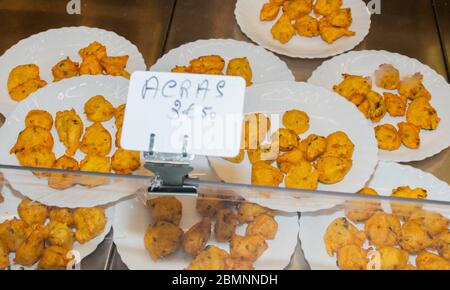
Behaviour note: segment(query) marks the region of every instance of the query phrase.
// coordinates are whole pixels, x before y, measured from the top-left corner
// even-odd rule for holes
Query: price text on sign
[[[231,157],[236,156],[239,152],[241,141],[245,91],[246,85],[243,78],[229,76],[149,72],[134,72],[131,78],[121,140],[121,146],[127,150],[150,151],[179,154],[184,152],[197,155]],[[150,136],[154,136],[153,148],[151,148]]]

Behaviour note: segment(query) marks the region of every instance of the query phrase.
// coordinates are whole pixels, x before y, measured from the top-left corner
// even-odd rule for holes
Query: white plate
[[[388,151],[380,150],[379,154],[379,158],[384,161],[405,162],[422,160],[437,154],[443,150],[450,146],[450,109],[450,86],[443,77],[429,67],[416,60],[396,53],[392,53],[385,51],[358,51],[345,54],[324,62],[312,75],[308,83],[321,86],[330,90],[332,90],[333,85],[339,84],[342,80],[342,74],[345,73],[370,76],[374,77],[374,73],[380,64],[388,63],[394,65],[400,72],[402,78],[420,71],[424,76],[424,84],[433,96],[431,103],[437,110],[441,121],[437,130],[431,131],[421,130],[421,145],[419,149],[415,150],[409,149],[403,146],[398,150],[394,151]],[[380,122],[374,125],[389,123],[395,126],[405,118],[401,117],[392,117],[387,114]],[[380,89],[374,84],[373,89],[380,93],[389,91]]]
[[[428,193],[428,199],[433,200],[450,201],[450,188],[448,184],[427,173],[409,166],[391,163],[380,162],[373,178],[368,185],[378,191],[379,195],[390,196],[392,190],[400,186],[404,186],[408,185],[413,188],[420,187],[427,189]],[[325,270],[338,269],[336,265],[336,257],[329,257],[326,252],[323,237],[329,224],[336,218],[346,217],[342,207],[314,214],[302,214],[300,221],[300,229],[299,238],[300,236],[303,251],[308,262],[312,269],[317,270]],[[409,261],[415,264],[415,257],[411,256]],[[387,212],[391,212],[390,208],[388,207],[383,209]],[[363,228],[362,224],[358,224],[359,229]],[[445,212],[444,215],[448,216],[449,212]],[[433,210],[433,208],[428,209]]]
[[[144,58],[135,45],[123,37],[113,32],[101,29],[79,26],[81,27],[69,27],[53,29],[33,35],[20,41],[5,52],[0,58],[0,112],[6,116],[19,104],[10,98],[7,89],[7,81],[11,70],[18,65],[32,63],[40,66],[40,74],[41,78],[49,83],[53,82],[53,77],[50,69],[57,63],[63,59],[69,57],[76,62],[80,62],[81,58],[78,54],[79,49],[85,47],[94,41],[99,41],[107,47],[107,53],[112,56],[129,55],[129,60],[126,68],[130,73],[139,70],[146,70]]]
[[[267,115],[278,114],[278,119],[271,118],[272,125],[271,133],[280,127],[282,115],[288,110],[297,109],[305,111],[310,117],[310,130],[300,136],[304,138],[313,133],[325,136],[336,131],[344,131],[350,138],[355,145],[352,168],[343,181],[333,185],[319,184],[318,190],[345,192],[355,192],[365,185],[373,173],[378,160],[377,156],[378,150],[373,131],[368,122],[359,112],[354,110],[353,105],[336,94],[322,88],[304,83],[294,82],[275,82],[251,87],[247,91],[244,110],[246,114],[260,112]],[[251,165],[246,154],[244,161],[238,165],[219,158],[209,158],[210,162],[217,175],[227,183],[251,184]],[[247,196],[243,192],[243,197],[270,207],[285,211],[314,211],[329,207],[321,200],[308,199],[307,203],[305,199],[299,199],[286,195],[282,197],[283,201],[278,201],[273,198],[266,199],[253,196]]]
[[[200,40],[186,44],[171,50],[157,61],[151,68],[151,71],[164,72],[169,72],[176,66],[183,66],[188,65],[190,60],[201,56],[215,54],[219,55],[225,59],[226,63],[233,58],[242,57],[247,57],[250,63],[253,73],[253,77],[252,82],[256,84],[273,81],[281,81],[294,80],[294,76],[285,63],[272,53],[263,48],[250,43],[228,39],[210,39],[208,40]]]
[[[85,129],[93,123],[86,119],[84,112],[84,103],[94,95],[104,95],[115,107],[126,102],[126,98],[128,91],[128,80],[121,77],[101,76],[82,76],[54,83],[36,92],[19,104],[11,114],[4,126],[0,130],[0,163],[8,165],[19,165],[16,156],[9,154],[9,150],[15,144],[18,134],[25,128],[24,121],[28,112],[33,109],[40,109],[47,110],[55,118],[57,112],[74,108],[83,121]],[[4,173],[6,179],[11,183],[14,188],[31,199],[53,206],[74,208],[79,207],[89,207],[111,203],[133,194],[140,185],[140,180],[129,180],[119,177],[112,180],[110,184],[90,189],[78,185],[62,191],[47,187],[47,178],[39,179],[30,172],[14,172],[7,169]],[[57,158],[63,155],[66,147],[58,140],[57,130],[53,126],[52,133],[55,145],[53,150]],[[102,124],[111,134],[113,144],[110,156],[115,152],[115,131],[114,118]],[[74,157],[80,162],[85,156],[79,149]],[[24,182],[24,175],[28,178],[33,182]]]
[[[112,220],[114,216],[114,207],[107,207],[105,212],[107,219],[107,223],[103,232],[98,236],[85,244],[81,244],[77,242],[74,243],[73,250],[78,252],[80,254],[79,258],[83,259],[95,251],[99,244],[104,240],[106,236],[110,231],[113,222]],[[5,187],[3,194],[5,199],[4,203],[0,203],[0,223],[8,219],[19,218],[17,211],[18,206],[24,197],[17,192],[13,193],[8,187]],[[13,265],[11,269],[19,269],[23,267],[19,265]],[[37,264],[31,267],[27,267],[27,269],[37,269]],[[11,254],[10,257],[11,262],[13,262],[14,254]]]
[[[114,224],[114,242],[123,262],[132,270],[180,270],[188,266],[190,262],[193,258],[185,255],[181,249],[167,258],[154,262],[150,257],[144,246],[144,236],[148,227],[152,222],[149,209],[140,201],[136,198],[131,198],[116,205]],[[278,231],[275,240],[267,241],[269,247],[263,254],[254,264],[255,270],[280,270],[286,267],[289,263],[297,243],[298,223],[298,218],[296,214],[291,215],[279,216],[274,217],[278,223]],[[177,198],[182,202],[183,208],[183,214],[180,225],[184,232],[187,230],[202,219],[195,209],[196,202],[196,198],[178,196]],[[219,243],[214,240],[214,234],[212,231],[208,245],[215,245],[229,252],[229,248],[227,243]],[[237,229],[237,233],[241,235],[245,233],[245,226],[241,226]]]
[[[292,57],[305,58],[323,58],[339,54],[352,49],[362,42],[369,32],[371,23],[369,10],[363,1],[359,0],[344,0],[343,7],[351,8],[353,17],[353,23],[349,29],[357,34],[351,37],[343,37],[332,44],[328,44],[319,37],[309,38],[296,35],[287,43],[283,44],[273,38],[271,32],[272,27],[278,19],[270,22],[266,21],[262,22],[259,19],[261,9],[266,0],[238,0],[235,9],[235,17],[241,29],[247,36],[260,45],[274,52]]]

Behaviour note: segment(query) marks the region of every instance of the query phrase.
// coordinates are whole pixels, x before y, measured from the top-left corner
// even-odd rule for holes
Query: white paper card
[[[132,74],[129,89],[121,140],[121,145],[124,149],[140,151],[152,151],[162,153],[172,153],[179,154],[184,152],[188,154],[211,156],[230,157],[236,156],[239,152],[241,143],[244,102],[246,84],[244,78],[229,76],[140,71]]]

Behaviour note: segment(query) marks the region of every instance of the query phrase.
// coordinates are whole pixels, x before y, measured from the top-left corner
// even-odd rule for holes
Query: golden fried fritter
[[[332,156],[326,156],[321,158],[317,161],[316,166],[318,173],[320,182],[326,184],[334,184],[342,181],[350,170],[352,166],[352,159],[341,158]]]
[[[153,222],[165,221],[177,225],[179,225],[182,215],[182,205],[180,201],[176,198],[172,196],[163,196],[154,198],[147,201],[147,205],[150,209]]]
[[[275,211],[271,209],[264,207],[254,203],[252,203],[244,202],[239,205],[238,213],[238,217],[240,224],[247,223],[254,221],[256,217],[262,214],[265,214],[271,216],[275,216]]]
[[[279,145],[279,150],[284,151],[289,151],[295,148],[298,144],[299,138],[295,131],[285,128],[279,128],[272,136],[272,142]]]
[[[238,164],[242,162],[244,159],[245,155],[245,151],[244,149],[240,149],[239,154],[234,157],[230,158],[223,158],[223,159],[228,161],[232,163]]]
[[[414,100],[420,98],[424,98],[428,100],[430,100],[432,97],[430,93],[425,87],[423,84],[423,75],[420,73],[416,73],[415,75],[409,76],[405,78],[400,82],[398,86],[398,90],[399,94],[407,97],[411,100]]]
[[[19,133],[16,143],[10,150],[10,154],[16,154],[28,150],[32,149],[34,147],[40,147],[46,149],[50,152],[53,148],[54,142],[52,134],[48,130],[38,127],[28,127]]]
[[[68,250],[72,249],[74,241],[74,234],[71,228],[69,228],[66,224],[54,221],[51,221],[47,226],[49,230],[48,241],[52,246],[56,246],[64,248]]]
[[[261,235],[257,235],[245,236],[234,235],[230,243],[230,254],[233,258],[245,260],[253,262],[257,260],[264,252],[268,247],[267,243]]]
[[[326,26],[321,27],[320,30],[320,35],[323,40],[329,44],[333,43],[339,39],[346,36],[354,36],[355,32],[351,31],[346,28],[343,28],[325,25]]]
[[[235,58],[230,60],[228,64],[226,74],[232,76],[238,76],[242,77],[246,81],[246,85],[247,87],[252,85],[252,79],[253,75],[249,60],[245,57],[242,58]]]
[[[393,94],[384,92],[384,98],[386,106],[387,111],[391,116],[396,117],[404,116],[406,112],[407,104],[407,97]]]
[[[0,239],[0,269],[4,269],[10,266],[9,253],[9,248],[8,248],[6,243]]]
[[[349,8],[342,8],[333,11],[328,15],[326,17],[328,22],[334,27],[347,28],[351,25],[353,20],[352,17],[351,9]]]
[[[38,267],[44,270],[52,270],[65,269],[71,260],[68,256],[68,249],[56,246],[51,246],[44,249],[42,253],[42,256],[39,262]]]
[[[67,208],[60,208],[54,207],[49,209],[49,218],[50,222],[57,222],[65,224],[68,226],[72,226],[74,222],[73,213],[71,209]]]
[[[66,151],[65,153],[69,156],[74,156],[80,145],[80,139],[83,133],[84,126],[81,119],[74,109],[70,109],[72,110],[68,110],[56,113],[55,126],[57,130],[60,142],[63,142],[66,147]]]
[[[106,47],[100,43],[96,41],[95,41],[91,43],[86,47],[79,50],[79,54],[83,59],[90,55],[96,56],[95,57],[99,60],[100,60],[107,56],[106,49]]]
[[[38,202],[32,201],[28,198],[24,198],[18,207],[18,213],[21,219],[27,224],[31,226],[35,224],[44,225],[46,220],[48,216],[48,208],[44,205]]]
[[[299,147],[304,153],[306,160],[310,161],[314,161],[318,158],[323,154],[325,153],[327,146],[327,141],[325,137],[320,136],[313,134],[311,134],[305,139],[300,142]]]
[[[418,223],[425,231],[433,236],[436,236],[444,232],[448,229],[450,222],[447,218],[438,213],[429,211],[422,210],[419,210],[412,212],[408,220]]]
[[[215,74],[219,72],[221,73],[225,66],[225,61],[221,56],[217,55],[210,55],[208,56],[202,56],[197,58],[190,61],[190,70],[192,73]]]
[[[183,232],[179,227],[171,223],[164,221],[159,221],[154,224],[149,226],[145,234],[144,239],[145,248],[147,249],[152,260],[157,261],[159,258],[166,257],[175,252],[179,247],[181,243]]]
[[[205,248],[202,252],[200,252],[185,270],[225,270],[227,265],[226,266],[226,262],[229,257],[229,255],[226,251],[215,246],[210,245]]]
[[[358,223],[363,222],[367,220],[371,217],[377,212],[382,211],[380,202],[376,202],[361,200],[362,201],[357,200],[353,200],[346,203],[345,208],[345,214],[348,219],[354,222]],[[366,187],[357,192],[358,194],[367,195],[379,195],[374,189]]]
[[[186,66],[176,66],[170,70],[172,71],[170,72],[177,73],[190,73],[191,71],[190,67]]]
[[[123,77],[129,80],[131,77],[130,73],[128,71],[124,70],[114,67],[109,67],[107,73],[112,76],[118,76]]]
[[[364,249],[359,246],[352,244],[346,245],[337,250],[337,266],[342,270],[366,270],[369,262],[368,256],[368,250]]]
[[[112,169],[118,174],[130,174],[136,170],[140,168],[141,164],[140,159],[140,152],[136,151],[130,151],[119,148],[112,157],[111,162]]]
[[[375,127],[375,135],[378,142],[378,147],[383,150],[393,151],[399,149],[401,145],[401,138],[398,131],[397,130],[393,125],[389,124],[383,124],[385,125],[380,125]]]
[[[58,173],[50,173],[49,176],[48,183],[49,187],[61,190],[69,188],[76,184],[77,178],[74,174]],[[79,164],[74,158],[64,155],[56,160],[53,166],[54,169],[58,169],[70,171],[79,171]]]
[[[290,17],[285,13],[283,13],[281,17],[278,20],[273,26],[271,29],[271,33],[273,38],[284,44],[285,43],[289,42],[296,33],[296,31],[291,21]]]
[[[435,239],[435,247],[438,251],[440,255],[441,256],[445,259],[449,261],[450,261],[450,231],[448,230],[438,235]]]
[[[319,23],[317,19],[309,15],[304,15],[306,16],[298,17],[296,21],[294,26],[297,32],[300,36],[309,37],[314,37],[319,36],[320,33],[319,28]]]
[[[399,218],[393,215],[381,212],[378,212],[366,221],[365,226],[365,232],[370,244],[376,246],[377,248],[393,246],[397,244],[400,238],[401,226]]]
[[[102,156],[92,155],[86,155],[84,159],[80,163],[80,171],[86,172],[111,173],[111,158]],[[81,175],[79,178],[79,184],[90,187],[94,187],[108,183],[108,177],[98,176]]]
[[[418,149],[420,146],[420,129],[414,125],[411,124],[406,122],[402,122],[398,124],[399,129],[399,133],[402,143],[407,147],[411,149]]]
[[[129,58],[128,54],[123,56],[107,56],[100,59],[100,63],[103,68],[107,74],[112,74],[110,73],[116,70],[125,70]]]
[[[52,69],[52,73],[54,78],[54,82],[60,81],[60,80],[74,77],[79,75],[79,65],[77,62],[73,62],[68,56],[66,59],[62,60],[55,65]]]
[[[326,140],[327,144],[326,150],[322,157],[331,156],[343,158],[348,159],[352,158],[355,145],[353,144],[351,140],[347,135],[347,134],[341,131],[337,131],[327,136]]]
[[[280,6],[276,4],[272,3],[265,3],[261,9],[260,14],[260,20],[263,21],[271,21],[275,19],[278,15],[280,10]]]
[[[422,188],[418,188],[412,189],[411,187],[407,186],[402,186],[397,188],[392,191],[392,196],[397,197],[406,198],[410,198],[423,199],[427,198],[427,190],[426,190]]]
[[[372,81],[370,77],[368,77],[346,74],[342,74],[344,80],[338,85],[333,86],[333,90],[340,95],[350,100],[352,95],[356,94],[364,96],[364,97],[371,92],[372,88]]]
[[[279,167],[280,171],[286,174],[290,171],[291,168],[306,160],[304,154],[300,149],[296,148],[292,150],[284,153],[278,156],[277,160],[276,158],[278,169]]]
[[[238,225],[238,215],[234,213],[234,212],[230,207],[225,209],[220,209],[217,213],[217,217],[214,229],[215,240],[219,242],[229,242],[234,234],[236,229]]]
[[[285,112],[282,119],[283,125],[289,130],[293,132],[297,135],[302,134],[309,130],[309,121],[310,121],[309,117],[306,112],[298,110],[292,110]]]
[[[375,71],[376,85],[380,88],[391,90],[394,90],[398,88],[400,81],[400,72],[393,65],[389,64],[381,64],[377,70]]]
[[[46,240],[48,236],[48,232],[47,228],[38,224],[33,225],[30,233],[26,239],[19,247],[16,252],[15,259],[14,258],[15,263],[25,266],[31,266],[35,264],[40,258],[44,249],[45,244],[45,240]]]
[[[27,167],[48,168],[52,168],[56,158],[55,154],[47,148],[45,148],[42,146],[36,146],[31,148],[17,153],[16,156],[18,160],[20,165]],[[48,174],[44,172],[33,172],[36,176],[41,177],[48,176]]]
[[[123,104],[119,106],[114,110],[115,123],[116,127],[117,128],[122,128],[123,125],[125,112],[126,106],[127,105]]]
[[[358,110],[368,119],[369,119],[369,112],[368,114],[370,106],[368,99],[364,99],[364,100],[361,104],[357,106]]]
[[[409,254],[406,252],[400,249],[392,247],[386,247],[378,249],[380,256],[381,271],[382,270],[402,270],[406,268],[408,263],[409,258]]]
[[[16,88],[30,80],[39,80],[40,78],[39,68],[37,65],[33,64],[25,64],[23,65],[19,65],[12,69],[9,75],[7,84],[8,92],[10,92],[15,88]]]
[[[25,99],[34,92],[43,87],[47,85],[48,84],[44,80],[32,79],[33,80],[29,80],[22,84],[16,87],[9,92],[12,99],[18,102],[23,100]]]
[[[96,95],[91,98],[85,103],[84,108],[84,112],[89,120],[93,122],[104,122],[110,120],[114,115],[115,109],[109,101],[105,99],[105,97],[100,95]]]
[[[343,3],[342,0],[317,0],[314,6],[314,13],[317,14],[326,16],[337,10],[341,7]]]
[[[278,187],[282,182],[284,177],[282,173],[276,168],[270,165],[263,161],[259,161],[252,165],[251,181],[253,185],[266,186]]]
[[[275,143],[261,145],[256,149],[248,149],[247,153],[248,155],[249,160],[251,164],[255,164],[258,162],[263,161],[268,163],[269,164],[273,163],[274,160],[276,160],[279,154],[279,146],[277,142],[273,142]]]
[[[223,199],[216,195],[210,194],[199,194],[196,201],[196,209],[199,214],[203,217],[209,217],[211,218],[215,217],[219,210],[225,208],[225,203]]]
[[[81,75],[101,75],[103,71],[103,69],[98,59],[93,55],[87,55],[83,60],[80,66],[79,73]]]
[[[191,227],[183,236],[182,241],[182,246],[185,253],[189,255],[195,256],[201,252],[204,248],[210,237],[211,233],[211,222],[210,218],[203,218],[200,222]]]
[[[241,260],[242,259],[237,259],[230,257],[228,257],[225,261],[225,270],[254,270],[254,267],[251,261]]]
[[[49,131],[52,129],[53,125],[53,118],[51,114],[44,110],[33,110],[29,111],[25,119],[25,125],[27,128],[30,127],[38,127],[46,130]]]
[[[270,119],[263,114],[259,113],[255,113],[257,114],[252,114],[245,116],[244,124],[243,129],[244,149],[257,149],[266,137],[267,133],[270,129],[271,123]]]
[[[426,252],[421,252],[416,258],[416,264],[418,269],[421,270],[450,270],[450,261],[448,261],[441,257],[432,253]]]
[[[385,116],[386,112],[386,107],[385,102],[382,96],[379,94],[373,91],[372,91],[367,94],[366,98],[369,104],[368,115],[369,118],[374,122],[379,122]]]
[[[286,176],[285,181],[286,188],[303,189],[312,190],[316,190],[318,186],[319,176],[319,171],[312,165],[307,161],[302,161],[297,164],[292,166],[289,170]]]
[[[434,241],[432,236],[418,223],[409,219],[408,221],[404,223],[401,229],[400,235],[400,239],[399,243],[402,249],[412,254],[418,253],[432,246]]]
[[[351,245],[355,245],[361,247],[366,239],[364,232],[359,230],[345,218],[337,218],[328,226],[324,236],[324,240],[327,252],[330,257],[340,248],[344,246]]]
[[[83,244],[93,239],[99,235],[104,231],[107,221],[104,208],[99,207],[95,207],[91,208],[79,208],[74,211],[74,222],[76,230],[75,237],[79,243]]]
[[[411,102],[407,110],[406,117],[408,122],[422,129],[429,130],[435,130],[438,126],[441,119],[439,118],[436,110],[430,103],[426,98],[418,98]]]
[[[263,237],[263,238],[267,240],[271,240],[275,239],[276,234],[278,230],[278,224],[273,217],[265,214],[264,214],[257,216],[254,221],[251,222],[248,226],[246,230],[246,236],[259,235]]]
[[[0,225],[0,240],[5,242],[10,252],[15,252],[26,239],[29,235],[32,229],[23,221],[19,219],[15,218],[4,222]]]
[[[110,133],[105,129],[101,123],[97,122],[86,128],[86,130],[80,145],[80,150],[86,154],[91,154],[101,156],[105,156],[111,152],[112,142]]]
[[[312,11],[313,5],[313,0],[288,0],[283,3],[283,13],[287,15],[291,20],[293,20],[297,19],[302,16],[307,15]]]

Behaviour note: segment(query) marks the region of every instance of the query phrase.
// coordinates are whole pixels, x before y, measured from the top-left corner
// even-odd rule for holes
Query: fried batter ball
[[[10,154],[16,154],[28,150],[32,149],[34,147],[40,147],[49,151],[53,149],[54,142],[52,134],[48,130],[38,127],[28,127],[19,133],[16,143],[10,150]]]
[[[96,95],[87,101],[84,106],[84,112],[89,120],[93,122],[104,122],[110,120],[114,115],[115,109],[109,101],[105,99],[105,97],[100,95]]]
[[[244,159],[245,155],[245,151],[244,149],[240,149],[239,154],[234,157],[230,158],[223,158],[223,159],[232,163],[238,164],[242,162]]]
[[[190,70],[192,73],[215,74],[221,73],[225,66],[225,61],[221,56],[217,55],[211,55],[207,56],[202,56],[197,58],[190,61]]]
[[[56,246],[51,246],[44,249],[42,253],[42,256],[39,262],[38,267],[44,270],[52,270],[65,269],[71,260],[68,256],[69,251],[65,248]]]
[[[272,143],[274,144],[267,144],[261,145],[256,149],[248,149],[247,153],[248,155],[249,160],[251,164],[255,164],[258,162],[262,161],[266,162],[270,164],[275,160],[277,159],[279,152],[279,146],[277,142]]]
[[[83,244],[93,239],[99,235],[104,231],[107,221],[104,208],[98,207],[93,207],[91,208],[79,208],[74,211],[74,222],[76,230],[75,235],[76,240],[81,244]]]
[[[304,133],[309,130],[309,121],[310,121],[309,117],[304,111],[296,110],[292,110],[285,112],[282,119],[283,125],[289,130],[293,132],[297,135]]]
[[[231,257],[238,259],[245,260],[253,262],[257,260],[264,252],[268,247],[268,246],[264,238],[260,235],[244,236],[234,235],[230,243],[230,253]]]
[[[394,90],[398,88],[400,81],[400,72],[393,65],[389,64],[381,64],[377,70],[375,71],[376,85],[380,88],[381,88],[389,90]]]
[[[413,221],[417,223],[422,226],[425,231],[433,236],[435,236],[440,234],[448,229],[450,222],[447,218],[438,213],[429,211],[421,210],[417,210],[412,213],[408,221]]]
[[[15,263],[25,266],[31,266],[35,264],[40,258],[44,249],[45,241],[48,236],[48,232],[47,228],[41,225],[37,224],[33,225],[30,233],[26,239],[19,247],[16,252],[15,259],[14,258]]]
[[[342,6],[343,2],[342,0],[317,0],[314,6],[314,13],[317,14],[325,16],[328,15],[337,10]]]
[[[450,270],[450,262],[439,256],[429,252],[421,252],[416,258],[416,264],[418,269],[421,270]]]
[[[106,47],[100,43],[96,41],[95,41],[91,43],[86,47],[79,50],[79,54],[83,59],[90,55],[96,56],[95,57],[99,60],[100,60],[107,56],[106,49]]]
[[[225,208],[225,203],[223,199],[216,195],[210,194],[199,194],[196,201],[196,209],[199,214],[203,217],[209,217],[211,218],[215,217],[219,210]]]
[[[60,142],[63,142],[66,147],[66,151],[65,153],[69,156],[74,156],[80,145],[80,139],[83,133],[84,127],[83,123],[81,119],[74,109],[70,109],[72,110],[68,110],[56,113],[55,126],[57,130]]]
[[[271,33],[273,38],[284,44],[285,43],[289,42],[296,33],[296,32],[295,28],[291,22],[291,20],[287,14],[283,13],[281,17],[278,20],[273,26],[271,29]]]
[[[257,149],[266,137],[267,133],[270,129],[271,123],[270,119],[263,114],[259,113],[255,113],[257,114],[252,114],[245,116],[244,124],[243,129],[244,149]]]
[[[328,226],[324,236],[324,240],[327,252],[330,257],[340,248],[344,246],[351,245],[355,245],[361,247],[365,241],[366,237],[363,231],[360,231],[352,224],[345,218],[336,219]]]
[[[101,123],[97,122],[86,128],[86,130],[80,145],[80,150],[86,154],[91,154],[100,156],[104,156],[110,153],[112,145],[111,134],[105,129]]]
[[[309,15],[305,15],[297,19],[294,26],[297,32],[300,36],[309,37],[314,37],[319,36],[320,33],[319,28],[319,23],[317,19]]]
[[[363,200],[359,201],[360,200],[353,201],[353,200],[346,203],[345,208],[345,214],[348,219],[354,222],[358,223],[366,221],[376,213],[382,211],[381,204],[378,202],[367,201]],[[373,189],[366,187],[357,192],[357,194],[367,195],[371,195],[375,196],[379,194]]]
[[[414,125],[411,124],[406,122],[402,122],[398,124],[399,129],[399,133],[402,143],[407,147],[411,149],[418,149],[420,146],[420,129]]]
[[[391,195],[394,197],[402,198],[419,199],[423,199],[427,198],[427,191],[422,188],[417,188],[413,189],[408,186],[401,186],[393,190]],[[421,209],[422,207],[421,205],[412,203],[398,203],[392,202],[391,206],[393,214],[405,220],[408,220],[413,212]]]
[[[276,168],[270,165],[263,161],[259,161],[252,165],[251,181],[253,185],[266,186],[278,187],[282,182],[284,178],[283,174]]]
[[[123,56],[107,56],[100,59],[100,63],[103,68],[107,74],[111,74],[112,71],[117,70],[125,70],[129,58],[128,54]]]
[[[288,0],[283,3],[283,13],[287,15],[289,19],[293,20],[297,19],[302,16],[307,15],[312,11],[313,5],[313,0]]]
[[[372,81],[370,77],[368,77],[346,74],[342,74],[344,80],[338,85],[333,86],[333,90],[340,95],[350,100],[352,95],[356,94],[364,96],[364,97],[372,91]]]
[[[411,102],[407,110],[406,117],[408,122],[422,129],[429,130],[435,130],[438,126],[441,119],[439,118],[436,110],[430,103],[426,98],[418,98]]]
[[[217,213],[217,218],[214,229],[215,240],[219,242],[229,242],[234,234],[236,229],[238,225],[238,215],[234,213],[234,212],[230,207],[225,209],[220,209]]]
[[[9,250],[6,243],[4,242],[0,239],[0,269],[4,269],[10,266],[9,254]]]
[[[24,222],[30,226],[35,224],[44,225],[46,220],[48,216],[48,208],[44,205],[38,202],[32,201],[28,198],[24,198],[18,207],[18,213],[20,217]]]
[[[383,124],[385,125],[380,125],[375,127],[375,135],[378,142],[378,147],[383,150],[393,151],[399,149],[401,145],[401,138],[398,131],[397,130],[393,125],[389,124]]]
[[[176,198],[172,196],[163,196],[154,198],[147,201],[147,205],[150,209],[153,222],[165,221],[177,225],[179,225],[182,215],[182,205],[180,201]]]
[[[69,228],[66,224],[54,221],[52,221],[47,226],[49,230],[48,241],[52,246],[56,246],[64,248],[68,250],[72,249],[74,241],[74,234],[71,228]]]
[[[348,28],[352,23],[352,16],[351,9],[349,8],[342,8],[333,11],[328,15],[326,17],[328,22],[333,26],[343,28]]]
[[[271,139],[273,143],[278,144],[281,151],[289,151],[295,148],[298,144],[299,138],[295,131],[285,128],[280,128],[274,133],[273,134]]]
[[[50,173],[49,176],[48,183],[49,187],[61,190],[69,188],[76,184],[76,177],[74,174],[58,173]],[[79,171],[79,164],[74,158],[64,155],[57,159],[53,165],[53,169],[58,169],[70,171]]]
[[[430,100],[432,97],[430,93],[425,87],[423,84],[423,75],[420,73],[416,73],[415,75],[409,76],[405,78],[400,82],[398,86],[398,90],[399,94],[407,97],[411,100],[414,100],[420,98],[424,98],[428,100]]]
[[[200,222],[191,227],[183,236],[182,241],[182,246],[185,253],[189,255],[195,256],[201,252],[204,248],[210,237],[211,233],[211,222],[210,218],[203,218]]]
[[[25,125],[27,128],[30,127],[38,127],[46,130],[49,131],[52,129],[53,125],[53,119],[52,115],[48,112],[44,110],[32,110],[30,111],[29,111],[25,119]]]
[[[319,177],[320,173],[313,165],[306,161],[302,161],[297,164],[292,166],[288,172],[285,180],[285,184],[287,188],[301,189],[312,190],[316,190],[318,186]]]
[[[400,239],[399,243],[402,249],[412,254],[418,253],[432,246],[434,242],[433,238],[430,233],[429,233],[418,223],[414,221],[409,220],[404,223],[401,229],[400,235]]]
[[[60,208],[54,207],[49,209],[49,218],[50,222],[57,222],[65,224],[68,226],[72,226],[74,222],[74,219],[72,210],[68,208]]]
[[[86,172],[111,173],[111,158],[107,157],[100,156],[94,155],[87,155],[80,163],[80,171]],[[89,187],[93,187],[105,184],[108,182],[108,178],[101,176],[95,176],[81,175],[79,179],[79,184]]]
[[[260,214],[262,215],[257,216],[254,221],[251,222],[248,226],[246,230],[246,236],[259,235],[263,237],[263,238],[267,240],[274,240],[278,229],[278,224],[273,217],[265,214]]]
[[[261,9],[260,14],[260,20],[263,21],[271,21],[275,19],[278,15],[280,10],[280,6],[274,3],[265,3]]]
[[[123,104],[119,106],[114,110],[115,123],[116,127],[117,128],[122,128],[123,126],[125,112],[126,106],[127,105]]]
[[[320,30],[320,35],[323,40],[329,44],[333,43],[339,39],[345,36],[354,36],[355,32],[351,31],[346,28],[343,28],[325,25],[326,26],[321,27]]]
[[[224,250],[214,246],[208,245],[204,250],[200,252],[185,270],[225,270],[227,265],[226,264],[227,259],[229,258],[229,254]]]
[[[369,262],[368,256],[368,251],[356,245],[350,244],[351,245],[346,245],[342,247],[337,250],[337,263],[338,267],[342,270],[366,270]]]
[[[279,167],[280,171],[286,174],[290,171],[291,168],[305,160],[304,154],[300,149],[296,148],[292,150],[284,153],[278,156],[277,160],[276,158],[278,169]]]
[[[355,145],[353,144],[351,140],[347,135],[347,134],[341,131],[337,131],[327,136],[326,141],[327,145],[326,150],[322,157],[331,156],[343,158],[348,159],[352,158]]]
[[[15,252],[20,246],[26,240],[30,233],[31,229],[25,222],[19,219],[15,218],[4,222],[0,225],[0,241],[5,242],[7,247],[11,252]]]
[[[48,168],[52,168],[56,158],[55,154],[47,148],[45,148],[42,146],[36,146],[26,150],[17,153],[16,156],[19,161],[20,165],[27,167]],[[34,172],[32,173],[39,177],[47,176],[49,174],[42,172]]]
[[[48,84],[44,80],[32,79],[12,89],[9,93],[11,98],[17,102],[21,101],[25,99],[34,92],[43,87],[47,85]]]
[[[321,158],[317,161],[316,166],[318,173],[320,182],[326,184],[334,184],[342,181],[350,170],[352,166],[352,159],[341,158],[332,156],[327,156]]]
[[[226,74],[232,76],[240,76],[245,79],[247,87],[252,85],[252,77],[253,75],[249,60],[245,57],[242,58],[235,58],[230,60],[228,64]]]
[[[409,254],[406,252],[400,249],[392,247],[385,247],[378,249],[380,256],[381,270],[402,270],[406,268],[408,263],[409,258]]]
[[[393,215],[381,212],[378,212],[366,221],[365,226],[365,232],[370,244],[375,246],[378,248],[393,246],[397,244],[400,238],[401,226],[399,218]]]
[[[307,161],[314,161],[326,152],[327,145],[327,141],[325,137],[320,136],[313,134],[311,134],[305,139],[300,142],[299,147],[304,153]]]
[[[386,106],[387,111],[391,116],[396,117],[400,117],[405,115],[407,106],[407,97],[393,94],[384,92],[384,98]]]
[[[149,226],[146,232],[144,237],[144,241],[145,247],[153,261],[156,261],[160,258],[168,256],[178,250],[182,240],[183,232],[179,227],[171,223],[164,221],[158,221],[154,224]]]
[[[98,59],[93,55],[87,55],[83,60],[80,66],[79,73],[81,75],[101,75],[103,71],[103,69]]]
[[[130,174],[141,166],[140,157],[140,152],[136,151],[130,151],[119,148],[112,157],[111,162],[112,169],[118,174]]]
[[[369,103],[368,115],[370,119],[374,122],[379,122],[385,116],[386,112],[386,107],[385,102],[382,96],[379,94],[373,91],[372,91],[367,94],[366,98]]]
[[[254,267],[251,261],[241,260],[242,259],[237,259],[230,257],[228,257],[225,261],[225,270],[254,270]]]
[[[25,64],[23,65],[19,65],[12,69],[9,75],[7,83],[8,91],[10,92],[15,88],[21,85],[30,80],[34,79],[38,80],[40,79],[40,75],[39,68],[37,65],[33,64]]]
[[[262,214],[265,214],[271,216],[275,216],[275,211],[271,209],[264,207],[254,203],[253,203],[244,202],[239,205],[238,214],[239,221],[241,224],[246,223],[248,223],[254,221],[256,217]]]
[[[435,240],[435,246],[441,256],[445,259],[449,261],[450,261],[450,231],[448,230],[439,235]]]
[[[62,60],[55,65],[52,69],[52,73],[54,78],[54,82],[61,81],[59,80],[70,78],[77,76],[78,76],[79,72],[79,65],[77,62],[73,62],[68,56],[66,59]]]

